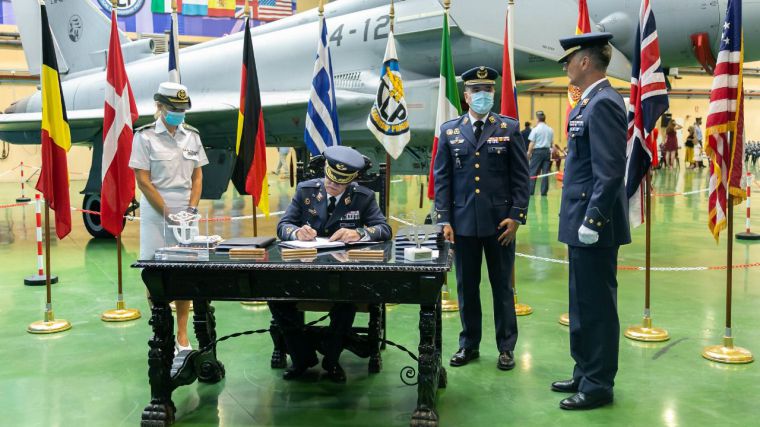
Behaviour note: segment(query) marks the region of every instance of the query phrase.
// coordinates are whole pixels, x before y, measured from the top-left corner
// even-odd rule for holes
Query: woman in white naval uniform
[[[138,187],[142,194],[140,202],[141,213],[140,232],[140,259],[152,259],[157,248],[177,245],[172,231],[165,227],[165,215],[185,210],[196,214],[202,190],[202,166],[209,164],[197,130],[183,123],[185,111],[192,107],[186,87],[177,83],[165,82],[160,84],[158,91],[154,96],[157,108],[156,121],[138,129],[134,136],[132,152],[129,165],[135,172]],[[187,331],[190,301],[175,301],[177,318],[177,333],[175,347],[177,351],[191,348]]]

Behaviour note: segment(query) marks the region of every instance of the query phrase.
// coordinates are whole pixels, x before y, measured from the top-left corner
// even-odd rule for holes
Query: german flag
[[[67,153],[71,146],[70,131],[61,86],[53,40],[47,16],[46,7],[42,3],[41,8],[42,42],[42,63],[40,79],[41,83],[42,107],[41,139],[42,147],[42,164],[40,176],[35,188],[42,193],[47,203],[55,212],[56,235],[62,240],[71,230],[71,217],[69,193],[69,179],[67,167]]]
[[[237,133],[236,152],[237,156],[232,178],[233,183],[240,194],[251,194],[254,198],[257,207],[265,214],[269,215],[268,188],[265,131],[259,85],[250,31],[249,18],[246,18],[244,45],[241,79],[240,102]]]

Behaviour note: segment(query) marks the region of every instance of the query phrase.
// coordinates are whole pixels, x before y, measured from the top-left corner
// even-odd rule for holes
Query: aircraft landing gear
[[[111,234],[102,227],[99,213],[101,204],[100,194],[84,194],[83,207],[84,212],[82,212],[83,221],[86,229],[90,235],[96,238],[114,238]],[[134,199],[126,214],[134,214],[135,210],[140,206]],[[127,222],[125,218],[123,222]]]

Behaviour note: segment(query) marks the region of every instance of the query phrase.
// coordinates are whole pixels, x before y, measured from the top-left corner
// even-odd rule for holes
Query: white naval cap
[[[173,82],[162,82],[159,86],[158,90],[154,95],[154,100],[163,104],[173,107],[173,108],[185,110],[191,108],[191,103],[186,86]]]

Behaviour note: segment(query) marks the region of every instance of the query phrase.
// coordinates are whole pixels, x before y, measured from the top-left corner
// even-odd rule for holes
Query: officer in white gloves
[[[592,33],[561,39],[560,43],[566,51],[560,62],[564,64],[571,84],[578,86],[582,92],[582,98],[568,116],[568,154],[565,168],[559,227],[559,240],[568,245],[569,261],[569,301],[571,354],[575,362],[572,379],[554,382],[551,387],[554,391],[575,394],[559,402],[562,409],[589,409],[612,403],[614,380],[618,368],[619,323],[616,300],[617,288],[616,274],[619,245],[630,243],[625,184],[627,120],[623,98],[611,86],[605,75],[611,56],[609,41],[613,36],[608,33]]]

